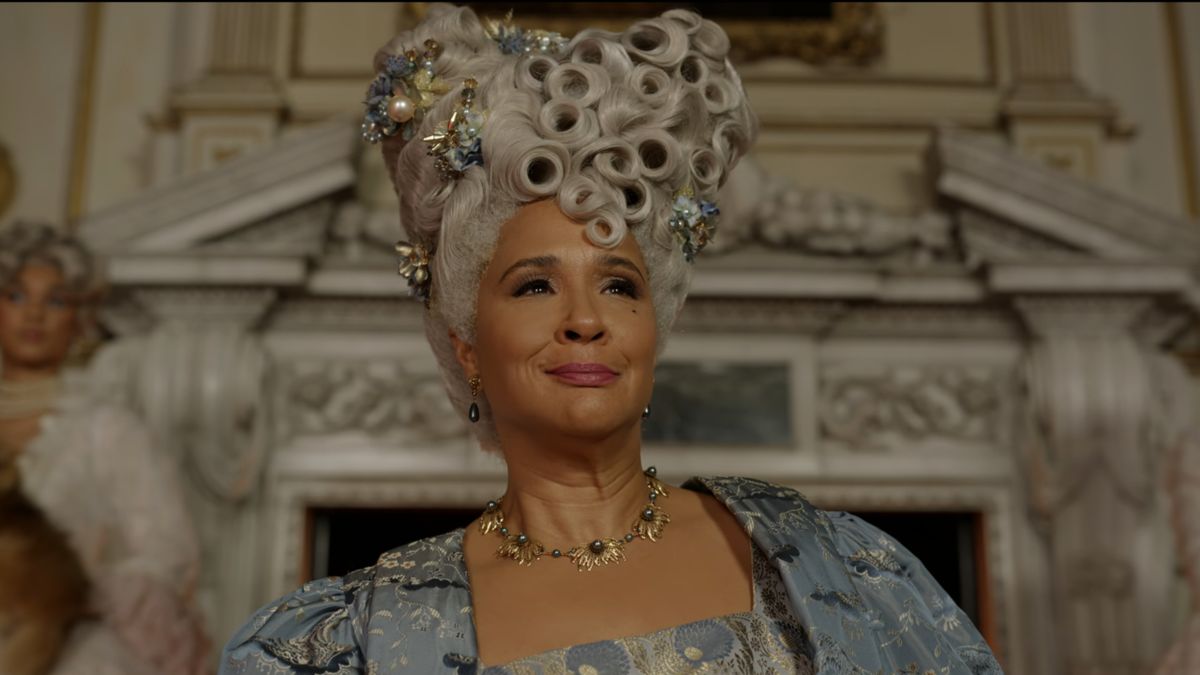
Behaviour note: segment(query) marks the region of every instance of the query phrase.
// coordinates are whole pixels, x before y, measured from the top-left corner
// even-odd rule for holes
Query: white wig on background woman
[[[401,221],[410,242],[429,251],[426,329],[453,404],[464,413],[473,397],[448,335],[450,330],[466,342],[473,342],[478,284],[495,248],[501,226],[522,204],[553,197],[563,212],[583,225],[591,242],[600,247],[614,247],[630,232],[637,240],[648,268],[661,350],[687,294],[692,250],[686,256],[669,223],[677,208],[676,196],[682,192],[709,203],[755,138],[758,126],[736,73],[728,61],[729,39],[718,25],[686,10],[671,10],[657,18],[639,22],[621,34],[589,29],[569,40],[554,37],[537,49],[519,41],[520,30],[486,27],[471,9],[435,5],[421,25],[394,38],[375,55],[377,72],[418,51],[430,40],[437,42],[431,71],[442,86],[406,132],[378,137],[399,198]],[[459,93],[475,79],[473,109],[483,112],[481,160],[449,180],[421,140],[437,132],[463,103]],[[481,420],[472,426],[485,450],[500,449],[485,397],[479,401]]]

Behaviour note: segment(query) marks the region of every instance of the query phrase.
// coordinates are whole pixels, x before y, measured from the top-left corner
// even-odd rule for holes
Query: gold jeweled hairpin
[[[452,180],[461,177],[466,169],[472,166],[483,166],[482,145],[482,131],[485,121],[485,114],[475,110],[473,106],[478,83],[472,78],[467,78],[462,85],[460,103],[447,122],[437,128],[436,132],[422,139],[429,145],[428,154],[435,157],[435,165],[444,180]]]
[[[420,244],[414,244],[404,241],[398,241],[395,246],[395,250],[400,259],[398,274],[407,280],[413,296],[427,304],[430,296],[431,277],[429,272],[430,252]]]

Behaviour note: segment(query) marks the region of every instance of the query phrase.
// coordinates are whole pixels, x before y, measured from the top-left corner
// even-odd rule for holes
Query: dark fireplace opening
[[[479,515],[478,509],[420,508],[310,508],[307,579],[343,575],[353,570],[372,565],[381,553],[409,542],[450,531],[468,524]],[[951,512],[888,512],[854,511],[860,517],[887,532],[920,559],[932,575],[978,627],[985,613],[986,591],[981,515],[977,513]]]

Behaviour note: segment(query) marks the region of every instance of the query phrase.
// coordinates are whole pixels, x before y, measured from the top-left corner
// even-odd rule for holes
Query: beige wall
[[[68,211],[77,107],[81,88],[80,69],[86,34],[86,10],[81,3],[24,3],[0,5],[0,120],[0,143],[7,148],[16,178],[16,191],[12,202],[0,218],[6,220],[14,216],[63,222]]]
[[[1174,30],[1168,25],[1168,11],[1164,3],[1079,3],[1073,5],[1076,53],[1080,77],[1090,89],[1112,99],[1121,112],[1123,118],[1133,125],[1136,137],[1125,150],[1110,152],[1105,167],[1107,180],[1114,188],[1139,201],[1180,214],[1188,214],[1189,187],[1184,168],[1189,152],[1181,137],[1180,108],[1187,94],[1177,85],[1189,85],[1192,96],[1200,87],[1200,68],[1175,62],[1171,55],[1171,40],[1190,41],[1194,51],[1197,33],[1188,34],[1182,27]],[[1195,19],[1195,7],[1186,10]],[[1191,73],[1177,73],[1180,66]],[[1195,144],[1189,151],[1194,158]]]
[[[151,183],[154,169],[150,119],[162,116],[170,86],[169,75],[174,60],[172,51],[173,7],[165,3],[105,3],[99,34],[101,47],[96,65],[86,161],[86,189],[84,200],[88,212],[94,212],[135,195]]]

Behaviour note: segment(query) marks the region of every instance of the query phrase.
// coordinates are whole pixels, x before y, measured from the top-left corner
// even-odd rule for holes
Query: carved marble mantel
[[[940,207],[920,215],[894,215],[853,196],[800,189],[744,163],[722,195],[722,235],[698,265],[693,292],[665,358],[769,361],[787,364],[794,442],[783,448],[647,447],[648,459],[675,481],[697,473],[744,473],[798,486],[820,503],[856,508],[969,510],[983,514],[990,609],[983,622],[1009,672],[1048,675],[1093,667],[1115,673],[1151,663],[1171,627],[1152,628],[1173,576],[1157,479],[1156,395],[1148,369],[1196,312],[1200,236],[1191,224],[1131,204],[1080,179],[1049,170],[986,138],[948,129],[938,132],[928,154]],[[115,296],[104,322],[119,337],[96,365],[146,416],[187,468],[206,544],[206,595],[212,631],[224,637],[256,606],[301,581],[306,509],[315,506],[466,506],[481,503],[503,484],[502,465],[474,449],[441,394],[416,305],[407,299],[389,256],[395,216],[355,200],[359,150],[353,121],[337,120],[300,131],[276,147],[231,160],[219,170],[182,179],[85,222],[80,231],[111,257]],[[1081,539],[1073,533],[1099,530],[1105,536]]]

